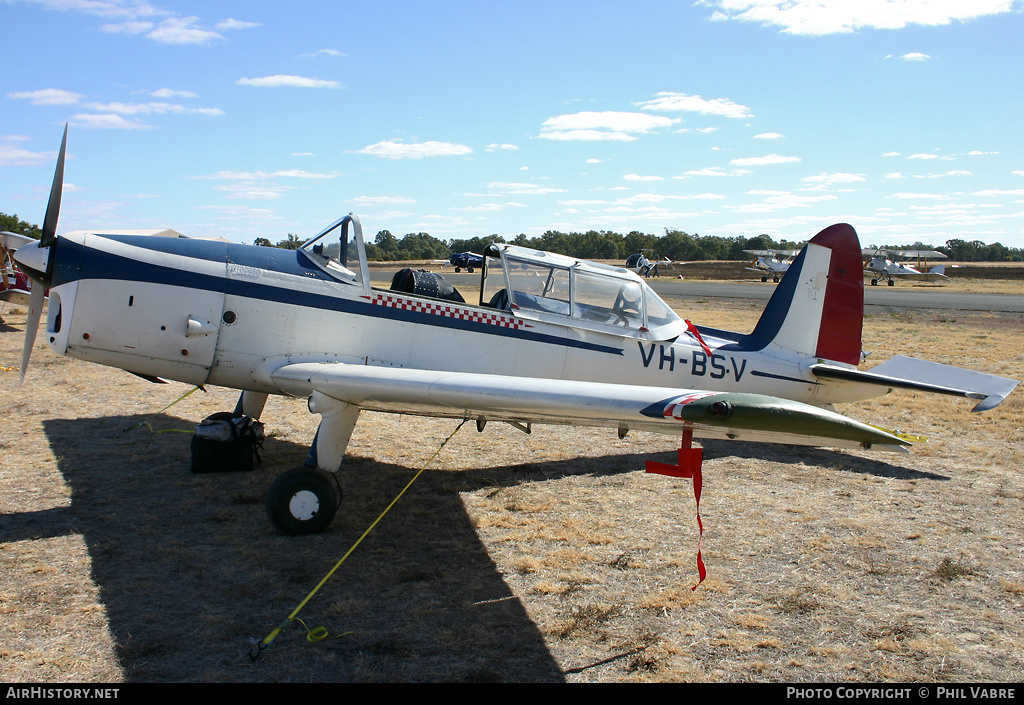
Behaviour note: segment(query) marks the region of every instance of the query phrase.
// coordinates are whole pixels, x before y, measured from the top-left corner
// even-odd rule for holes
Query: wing
[[[679,434],[688,427],[698,437],[833,447],[896,450],[910,442],[894,434],[814,406],[763,395],[534,378],[320,362],[287,364],[271,373],[272,381],[285,393],[304,397],[315,391],[367,410],[432,416],[608,427]]]

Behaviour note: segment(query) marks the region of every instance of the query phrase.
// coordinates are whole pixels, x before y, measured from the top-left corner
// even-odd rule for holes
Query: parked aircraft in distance
[[[761,282],[767,282],[770,277],[777,284],[789,268],[793,258],[800,250],[782,250],[766,249],[764,250],[744,250],[744,252],[754,255],[753,264],[745,269],[761,273]]]
[[[58,236],[56,232],[67,133],[65,129],[40,241],[17,249],[14,260],[34,280],[21,366],[24,377],[40,322],[44,287],[51,287],[45,336],[54,353],[126,370],[153,380],[167,378],[194,385],[216,385],[241,390],[235,413],[258,418],[270,393],[306,399],[309,411],[322,417],[305,465],[282,473],[269,487],[265,508],[274,526],[287,535],[326,530],[341,502],[336,475],[362,410],[476,420],[478,431],[490,422],[506,422],[527,431],[533,423],[608,427],[623,435],[632,429],[667,433],[682,438],[676,470],[685,477],[700,473],[703,449],[690,447],[693,437],[895,451],[911,444],[912,438],[843,416],[824,407],[874,397],[902,388],[971,398],[977,412],[997,406],[1016,386],[1018,381],[907,357],[896,357],[867,371],[860,371],[864,288],[860,246],[853,227],[838,223],[819,232],[794,260],[753,331],[745,335],[697,325],[679,317],[640,276],[626,269],[505,244],[490,244],[484,252],[478,290],[463,303],[423,294],[415,277],[396,277],[412,290],[373,287],[360,220],[351,213],[326,227],[296,251],[194,239],[112,235],[102,230]],[[338,258],[326,255],[322,244],[338,242]],[[666,463],[650,463],[647,469],[666,472]]]
[[[643,277],[660,277],[661,273],[661,269],[671,267],[679,263],[671,261],[667,256],[660,260],[652,262],[642,253],[647,252],[651,252],[651,250],[641,250],[640,252],[630,255],[626,260],[625,267]]]
[[[927,259],[944,259],[948,256],[940,252],[929,250],[891,250],[875,248],[867,248],[862,250],[865,261],[864,270],[866,275],[871,277],[871,285],[876,286],[881,281],[886,281],[888,286],[895,286],[894,278],[921,281],[933,283],[945,281],[949,279],[945,274],[945,265],[939,264],[928,270]],[[917,259],[917,267],[894,261],[894,258]]]
[[[0,301],[24,304],[30,303],[31,280],[16,266],[12,254],[20,247],[36,241],[31,237],[2,230],[0,234]]]
[[[460,253],[455,253],[449,258],[449,262],[454,266],[455,272],[459,272],[463,269],[472,274],[475,269],[479,269],[483,263],[483,257],[477,253],[469,252],[462,252]]]

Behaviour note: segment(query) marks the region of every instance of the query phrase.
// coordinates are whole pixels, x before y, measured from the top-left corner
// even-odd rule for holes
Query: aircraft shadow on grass
[[[9,541],[78,533],[84,537],[119,659],[129,681],[560,681],[564,678],[541,635],[488,556],[460,502],[459,491],[477,484],[516,483],[514,468],[460,473],[427,471],[298,616],[312,628],[325,625],[332,635],[351,634],[310,645],[300,624],[292,623],[253,665],[249,659],[250,638],[261,639],[283,621],[408,482],[417,470],[350,456],[338,474],[345,496],[332,530],[321,535],[282,537],[267,523],[263,505],[266,488],[280,468],[302,464],[307,447],[269,437],[261,453],[264,462],[254,472],[198,476],[189,472],[189,435],[151,432],[145,425],[124,433],[131,425],[149,423],[155,431],[194,428],[194,421],[159,415],[44,421],[46,435],[71,493],[70,507],[4,516],[0,528]]]
[[[553,480],[576,474],[609,475],[635,471],[649,455],[626,454],[599,458],[537,462],[457,472],[429,470],[299,615],[311,627],[322,625],[345,637],[308,645],[303,628],[294,622],[254,665],[249,661],[250,638],[261,639],[292,611],[413,476],[416,469],[349,456],[338,474],[345,497],[333,528],[324,534],[296,537],[279,536],[264,520],[264,490],[280,467],[301,464],[308,450],[299,444],[268,437],[263,450],[263,464],[250,474],[194,475],[188,471],[188,435],[158,431],[193,429],[194,421],[154,414],[137,416],[45,421],[45,431],[71,493],[70,507],[7,515],[0,526],[8,540],[23,540],[77,533],[83,535],[122,667],[129,681],[197,680],[202,681],[564,681],[564,676],[541,635],[489,556],[460,500],[460,492],[514,486],[526,481]],[[775,459],[890,477],[946,478],[835,451],[779,447]],[[765,458],[764,444],[705,442],[707,460],[725,457]]]

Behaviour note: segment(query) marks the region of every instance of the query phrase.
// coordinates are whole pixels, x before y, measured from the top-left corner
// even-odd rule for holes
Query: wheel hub
[[[320,504],[319,499],[313,491],[303,490],[294,494],[289,502],[289,510],[292,516],[301,521],[307,521],[311,519],[316,515],[320,508]]]

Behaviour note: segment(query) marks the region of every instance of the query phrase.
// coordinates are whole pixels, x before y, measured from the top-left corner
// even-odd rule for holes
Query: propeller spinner
[[[45,298],[45,290],[50,284],[51,275],[49,249],[57,241],[56,230],[59,214],[62,190],[67,134],[68,128],[66,124],[43,224],[40,242],[24,246],[15,251],[13,258],[33,283],[30,292],[30,300],[21,368],[21,383],[24,380],[40,321]]]

